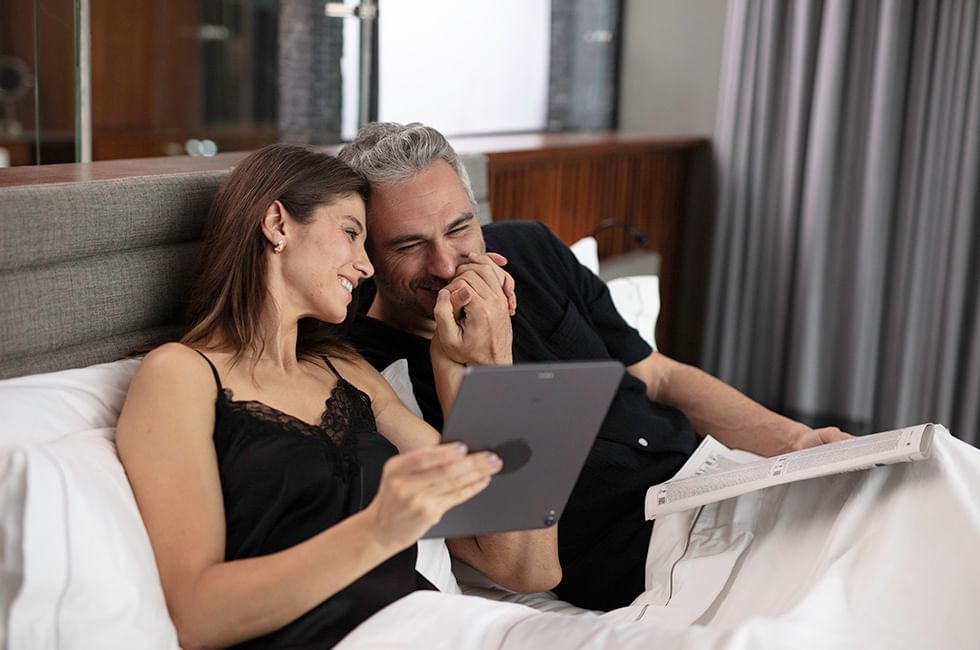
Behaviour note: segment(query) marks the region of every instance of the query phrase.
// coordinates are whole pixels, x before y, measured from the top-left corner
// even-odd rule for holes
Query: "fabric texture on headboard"
[[[134,177],[116,180],[92,181],[0,188],[0,379],[115,360],[141,347],[157,343],[177,335],[189,282],[197,262],[199,243],[210,202],[226,171]],[[488,222],[486,158],[474,155],[461,157],[471,177],[482,220]]]
[[[116,359],[138,347],[159,341],[175,334],[190,277],[196,263],[198,244],[211,198],[227,171],[7,188],[0,189],[0,332],[0,378],[73,367]]]

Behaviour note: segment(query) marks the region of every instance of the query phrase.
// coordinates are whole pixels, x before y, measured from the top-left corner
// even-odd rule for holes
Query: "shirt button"
[[[644,447],[647,447],[649,443],[646,439],[641,437],[637,440],[638,444]]]

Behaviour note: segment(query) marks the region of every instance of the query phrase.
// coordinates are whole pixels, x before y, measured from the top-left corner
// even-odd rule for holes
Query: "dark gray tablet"
[[[616,361],[594,361],[476,367],[466,369],[458,395],[443,431],[443,441],[463,441],[472,451],[493,449],[502,457],[503,467],[483,492],[449,511],[424,537],[457,537],[492,532],[542,528],[557,523],[623,375],[623,365]]]

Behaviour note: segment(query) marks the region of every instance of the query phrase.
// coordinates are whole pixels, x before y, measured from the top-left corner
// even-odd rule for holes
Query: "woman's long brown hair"
[[[259,319],[269,295],[266,286],[266,259],[271,246],[261,230],[262,217],[277,199],[293,219],[302,223],[311,223],[316,208],[345,196],[358,195],[367,203],[369,186],[365,178],[337,158],[300,145],[273,144],[256,151],[240,163],[221,184],[211,205],[205,227],[199,263],[192,286],[186,318],[186,332],[180,342],[192,347],[210,347],[217,341],[232,352],[232,363],[238,363],[247,352],[252,352],[256,361],[263,351],[263,343],[259,333]],[[328,354],[350,357],[354,352],[340,337],[354,316],[357,299],[355,294],[343,325],[331,325],[309,318],[300,321],[296,354],[307,359]]]

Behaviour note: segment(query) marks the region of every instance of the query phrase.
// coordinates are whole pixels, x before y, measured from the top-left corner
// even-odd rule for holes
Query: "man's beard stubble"
[[[448,285],[447,281],[431,276],[410,280],[408,293],[394,289],[379,272],[375,276],[374,280],[378,291],[389,305],[409,311],[415,316],[429,320],[433,320],[433,309],[435,297],[439,290]],[[433,298],[433,305],[427,305],[418,300],[418,290],[430,291]]]

